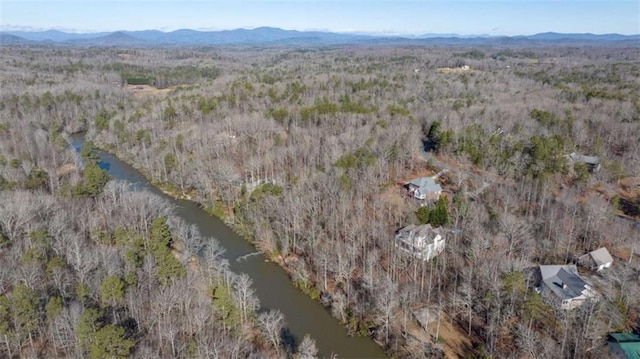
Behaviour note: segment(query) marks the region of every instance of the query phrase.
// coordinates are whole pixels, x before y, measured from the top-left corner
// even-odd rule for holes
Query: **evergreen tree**
[[[13,310],[15,331],[19,334],[31,336],[38,326],[38,314],[37,307],[39,299],[35,291],[22,283],[20,283],[14,287],[12,294],[11,302]]]
[[[157,247],[168,246],[171,242],[171,233],[169,228],[166,222],[166,219],[162,217],[158,217],[151,222],[150,232],[151,246],[152,252]]]
[[[10,302],[6,295],[0,295],[0,335],[5,335],[9,333],[10,313]]]
[[[31,190],[40,190],[38,189],[48,190],[49,175],[45,170],[38,168],[33,168],[30,172],[27,178],[24,183],[25,188]]]
[[[109,180],[109,176],[107,172],[100,168],[97,163],[86,163],[83,173],[83,182],[78,184],[73,188],[72,193],[74,196],[83,197],[94,197],[100,194],[106,184]]]
[[[88,308],[83,311],[80,317],[76,326],[76,335],[80,344],[83,349],[88,350],[93,342],[95,334],[98,330],[102,328],[102,322],[100,321],[102,317],[102,313],[97,310],[92,308]]]
[[[104,304],[113,305],[118,302],[122,300],[124,296],[125,283],[117,276],[107,276],[100,285],[98,290],[100,294],[101,299]]]
[[[170,230],[164,218],[158,217],[151,223],[151,233],[150,237],[151,241],[149,248],[156,261],[156,275],[159,281],[164,285],[168,284],[173,278],[177,278],[186,275],[186,270],[183,265],[179,262],[170,250],[171,247],[172,237]]]
[[[107,325],[96,332],[90,346],[89,354],[91,359],[104,359],[127,358],[131,349],[135,344],[133,340],[124,338],[124,328],[112,325]]]
[[[75,289],[76,295],[79,300],[83,301],[88,298],[88,297],[91,293],[91,288],[90,290],[89,286],[84,283],[78,283]]]
[[[441,126],[441,122],[439,121],[434,121],[430,127],[430,128],[427,135],[427,140],[430,147],[430,149],[436,150],[436,151],[440,149],[441,141],[442,137]]]
[[[573,168],[574,168],[575,176],[575,181],[579,183],[586,183],[589,177],[589,172],[586,164],[582,162],[575,162]]]
[[[84,170],[85,189],[90,196],[95,196],[101,193],[104,187],[109,180],[109,176],[107,172],[100,168],[97,163],[93,163],[86,166]]]
[[[165,170],[166,168],[167,173],[170,173],[174,171],[177,167],[177,161],[174,154],[170,152],[165,155],[164,160]]]
[[[172,279],[181,277],[186,275],[186,270],[182,264],[177,260],[168,248],[166,248],[154,256],[156,259],[156,275],[161,284],[166,285],[170,283]]]
[[[219,284],[213,291],[213,305],[221,320],[224,326],[228,328],[232,328],[238,325],[241,320],[241,314],[236,305],[235,305],[228,287]]]
[[[82,146],[80,150],[80,155],[83,160],[83,161],[90,162],[98,162],[99,158],[97,152],[97,148],[93,142],[91,141],[85,141],[82,145]]]
[[[416,212],[416,216],[419,223],[420,224],[425,224],[429,223],[430,219],[430,211],[429,207],[425,206],[421,206]]]
[[[436,203],[435,208],[431,212],[429,216],[429,223],[436,227],[445,225],[449,223],[449,216],[447,206],[447,202],[446,197],[440,197]]]
[[[61,297],[53,296],[52,296],[47,303],[46,308],[45,308],[47,320],[50,320],[57,316],[62,312],[63,308],[63,302]]]

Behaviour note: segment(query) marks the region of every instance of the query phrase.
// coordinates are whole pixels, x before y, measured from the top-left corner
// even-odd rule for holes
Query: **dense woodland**
[[[595,47],[474,48],[365,46],[321,48],[179,48],[153,49],[0,47],[0,258],[0,352],[11,357],[121,357],[251,357],[314,356],[313,340],[308,338],[296,349],[284,348],[276,334],[287,321],[274,312],[260,313],[248,277],[230,273],[214,240],[205,238],[173,216],[170,207],[154,196],[110,181],[96,164],[95,149],[87,145],[77,159],[65,138],[81,130],[98,146],[132,164],[164,191],[194,200],[252,240],[260,250],[286,268],[295,284],[314,298],[329,298],[330,311],[356,335],[371,335],[390,354],[400,357],[466,356],[471,357],[599,358],[604,355],[607,332],[638,330],[640,305],[640,47]],[[572,263],[575,257],[605,245],[615,258],[614,266],[603,273],[584,273],[602,297],[569,312],[552,307],[534,290],[536,265]],[[409,223],[438,223],[448,239],[445,253],[428,263],[414,258],[394,247],[393,232]],[[445,168],[449,170],[440,180],[446,193],[434,207],[422,207],[403,193],[402,184],[417,176],[434,174]],[[426,306],[440,313],[436,330],[420,336],[411,313]],[[593,172],[566,159],[572,151],[600,157],[602,169]],[[205,261],[195,261],[192,256],[204,245]],[[456,330],[443,335],[440,321],[445,321]]]

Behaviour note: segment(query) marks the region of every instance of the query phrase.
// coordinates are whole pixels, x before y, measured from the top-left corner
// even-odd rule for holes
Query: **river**
[[[209,215],[194,202],[175,199],[165,194],[150,184],[142,174],[112,154],[100,151],[99,155],[102,167],[115,179],[127,181],[140,190],[147,190],[168,200],[175,207],[174,212],[188,223],[196,225],[204,238],[216,238],[225,249],[224,257],[229,260],[231,270],[237,273],[246,273],[253,279],[253,286],[260,301],[261,310],[277,309],[285,316],[286,328],[296,343],[300,343],[305,334],[309,334],[316,342],[320,357],[355,358],[382,358],[387,357],[379,345],[367,337],[350,337],[345,329],[320,303],[313,300],[294,287],[286,272],[276,264],[267,260],[262,254],[249,256],[238,262],[238,257],[257,252],[253,245],[226,226],[219,218]],[[72,144],[78,151],[83,140],[82,134],[77,134],[72,137]]]

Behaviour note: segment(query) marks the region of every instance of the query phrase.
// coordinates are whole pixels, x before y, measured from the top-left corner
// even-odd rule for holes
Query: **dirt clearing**
[[[149,85],[126,85],[126,89],[135,96],[163,96],[169,93],[173,88],[167,88],[159,89],[153,86]]]

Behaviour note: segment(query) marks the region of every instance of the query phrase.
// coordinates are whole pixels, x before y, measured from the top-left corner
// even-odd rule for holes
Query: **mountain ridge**
[[[38,44],[76,46],[201,46],[228,45],[303,45],[307,44],[318,45],[357,44],[424,44],[447,45],[494,45],[499,44],[510,45],[528,45],[544,43],[567,44],[611,43],[627,43],[631,45],[640,45],[640,34],[635,35],[545,32],[531,35],[503,36],[443,34],[429,33],[418,35],[377,35],[341,33],[326,31],[307,31],[289,30],[273,27],[259,27],[254,29],[243,29],[208,31],[202,31],[190,29],[181,29],[165,32],[158,30],[146,30],[87,33],[75,33],[56,30],[34,31],[0,31],[0,44],[6,45],[25,44]]]

